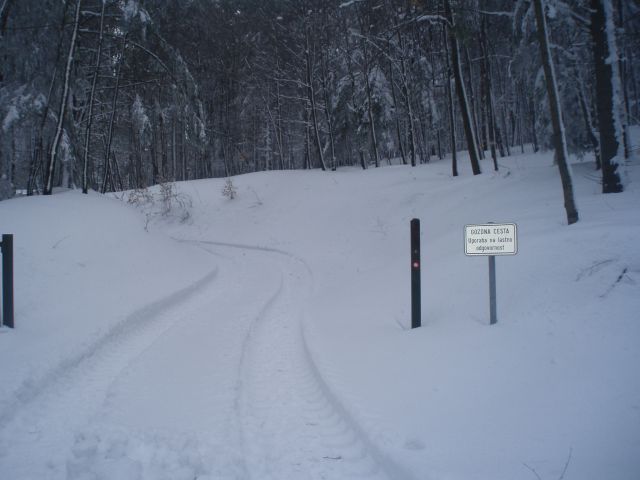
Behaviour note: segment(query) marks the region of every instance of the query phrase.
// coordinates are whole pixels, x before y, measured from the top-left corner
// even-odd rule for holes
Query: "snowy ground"
[[[63,191],[50,197],[14,199],[0,203],[0,233],[15,233],[16,330],[0,329],[0,479],[434,479],[479,480],[638,479],[640,467],[640,170],[637,162],[627,166],[631,182],[624,194],[602,196],[592,163],[576,163],[573,168],[580,222],[566,227],[559,176],[548,155],[524,154],[501,160],[501,170],[473,177],[464,162],[460,178],[451,178],[447,161],[416,167],[395,166],[366,170],[258,173],[233,178],[239,196],[232,201],[221,194],[224,179],[180,183],[171,212],[162,216],[160,203],[132,206],[123,199]],[[490,221],[518,223],[519,254],[497,258],[498,325],[488,326],[487,258],[464,256],[463,225]],[[423,328],[410,331],[409,220],[422,219]]]

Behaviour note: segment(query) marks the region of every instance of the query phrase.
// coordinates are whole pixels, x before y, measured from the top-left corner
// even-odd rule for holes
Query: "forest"
[[[599,173],[604,194],[624,189],[623,160],[631,155],[626,130],[640,118],[640,0],[49,0],[0,0],[0,170],[5,198],[14,194],[50,194],[57,186],[104,192],[143,188],[165,182],[225,176],[275,169],[335,169],[342,166],[369,168],[392,163],[413,166],[449,157],[453,176],[457,176],[458,151],[467,151],[474,175],[499,168],[499,158],[515,151],[554,149],[561,176],[569,224],[578,219],[571,205],[571,181],[566,158],[570,153],[591,159]]]

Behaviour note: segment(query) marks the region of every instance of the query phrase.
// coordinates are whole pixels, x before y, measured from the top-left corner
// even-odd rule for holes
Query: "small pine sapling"
[[[237,196],[237,191],[230,177],[228,177],[225,182],[225,185],[222,191],[223,196],[224,196],[232,200]]]

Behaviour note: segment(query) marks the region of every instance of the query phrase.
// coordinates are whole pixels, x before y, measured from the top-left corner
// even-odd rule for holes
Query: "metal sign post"
[[[496,280],[495,259],[495,255],[489,255],[489,281],[490,303],[490,325],[497,323],[496,288]]]
[[[412,316],[411,329],[421,327],[421,282],[420,259],[420,223],[419,219],[415,218],[410,221],[411,235],[411,306]]]
[[[13,282],[13,234],[2,234],[2,241],[0,245],[2,254],[2,321],[0,323],[10,328],[14,328],[14,305]]]
[[[490,223],[478,225],[466,225],[464,231],[465,254],[469,256],[489,256],[489,279],[490,325],[497,324],[497,319],[496,276],[495,257],[498,255],[515,255],[517,252],[517,225],[512,223],[506,224],[501,224]]]

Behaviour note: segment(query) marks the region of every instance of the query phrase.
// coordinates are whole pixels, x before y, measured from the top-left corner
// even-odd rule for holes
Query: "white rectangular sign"
[[[465,225],[464,233],[465,255],[515,255],[517,252],[517,228],[516,224],[511,223],[507,224],[493,224]]]

